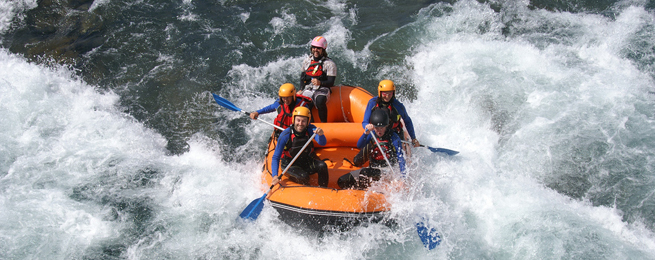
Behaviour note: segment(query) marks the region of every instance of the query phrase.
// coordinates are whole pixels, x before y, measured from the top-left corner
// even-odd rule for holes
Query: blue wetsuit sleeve
[[[362,126],[365,130],[366,125],[370,124],[369,123],[371,112],[371,111],[375,106],[378,97],[372,97],[368,102],[365,112],[362,124]]]
[[[272,103],[272,104],[265,107],[261,109],[257,110],[257,113],[262,114],[270,113],[274,111],[280,106],[279,99]]]
[[[317,135],[315,138],[316,142],[320,145],[322,146],[326,145],[326,139],[325,135],[320,135],[322,136]]]
[[[282,132],[278,138],[278,140],[274,153],[272,157],[271,168],[272,177],[274,177],[278,175],[278,170],[280,166],[280,161],[284,148],[290,137],[291,128],[287,128]]]
[[[396,154],[398,161],[399,167],[403,177],[406,176],[406,163],[404,157],[401,140],[395,132],[392,136],[392,142],[396,149]]]
[[[326,139],[325,135],[316,135],[314,138],[317,143],[322,146],[326,145]],[[318,128],[315,125],[311,124],[310,125],[308,128],[308,134],[313,135],[315,130]]]
[[[370,134],[366,134],[364,133],[359,139],[357,143],[357,148],[359,149],[363,149],[371,140],[371,136]]]
[[[405,108],[403,104],[397,100],[395,98],[393,104],[393,105],[401,116],[404,122],[407,129],[408,133],[412,139],[416,139],[415,133],[412,120],[411,119],[407,113]]]

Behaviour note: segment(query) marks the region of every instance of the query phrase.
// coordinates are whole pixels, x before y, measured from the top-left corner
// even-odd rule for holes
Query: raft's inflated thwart
[[[378,222],[385,219],[385,213],[390,210],[384,194],[372,191],[347,189],[342,191],[337,184],[338,177],[360,168],[351,165],[342,159],[346,158],[351,161],[359,151],[355,145],[363,132],[362,123],[367,103],[372,96],[369,92],[359,87],[343,86],[331,87],[332,91],[328,104],[328,123],[313,123],[324,130],[327,141],[325,146],[314,145],[315,151],[320,158],[327,162],[329,174],[329,183],[327,188],[318,187],[317,175],[313,174],[310,178],[310,186],[306,186],[293,182],[284,175],[279,185],[274,187],[270,192],[268,198],[272,205],[279,213],[281,219],[290,224],[303,226],[318,230],[328,225],[342,228],[363,222]],[[271,180],[270,166],[276,143],[273,139],[269,144],[266,160],[262,176],[262,180],[266,187],[270,186]],[[313,109],[313,118],[318,119],[317,112]]]

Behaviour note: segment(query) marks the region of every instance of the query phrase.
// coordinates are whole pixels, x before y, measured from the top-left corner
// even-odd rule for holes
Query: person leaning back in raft
[[[300,78],[302,94],[312,99],[317,109],[321,122],[327,122],[328,115],[326,102],[327,103],[330,96],[330,88],[334,85],[337,74],[337,68],[335,62],[327,56],[327,40],[321,36],[317,36],[312,41],[310,47],[311,54],[302,61],[302,66],[303,70]]]
[[[397,133],[399,137],[404,139],[404,127],[406,128],[414,147],[419,147],[420,143],[416,138],[412,121],[402,103],[396,99],[395,94],[396,88],[393,81],[385,79],[379,82],[378,89],[378,96],[370,99],[367,105],[362,125],[364,129],[367,129],[368,125],[370,125],[369,120],[372,111],[376,108],[384,109],[389,114],[391,129]],[[403,121],[405,125],[403,126]]]
[[[360,150],[353,160],[353,165],[360,167],[369,160],[369,167],[364,168],[354,171],[340,177],[337,182],[340,188],[345,189],[349,188],[364,189],[370,186],[371,181],[376,181],[380,179],[381,175],[381,170],[377,168],[388,166],[386,159],[388,159],[392,166],[398,164],[400,168],[402,175],[405,176],[405,162],[400,138],[395,131],[392,131],[389,126],[389,116],[385,110],[376,107],[370,116],[370,124],[368,124],[365,131],[358,141],[357,146]],[[370,131],[374,131],[377,142],[373,139]]]
[[[270,113],[274,111],[278,111],[278,114],[274,121],[274,124],[283,128],[286,129],[293,123],[292,112],[297,107],[305,106],[309,108],[311,104],[311,99],[307,97],[297,94],[294,84],[286,83],[280,86],[278,94],[280,98],[270,105],[251,113],[250,116],[253,120],[257,119],[260,114]],[[278,136],[281,130],[275,128],[275,136]]]
[[[272,159],[271,167],[273,180],[272,185],[278,184],[279,178],[275,178],[278,174],[279,166],[286,168],[292,160],[309,140],[314,133],[316,133],[314,140],[321,146],[325,145],[327,141],[325,136],[323,130],[310,123],[311,113],[309,109],[305,107],[296,107],[293,112],[293,125],[282,132],[279,137]],[[298,184],[309,185],[309,175],[318,173],[318,184],[322,187],[327,187],[329,179],[327,165],[315,154],[312,141],[309,144],[287,171],[290,179]]]

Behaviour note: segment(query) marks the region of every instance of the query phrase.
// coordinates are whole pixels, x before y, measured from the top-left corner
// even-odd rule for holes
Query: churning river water
[[[337,1],[268,1],[72,0],[66,1],[0,0],[0,259],[655,259],[655,3],[651,1]],[[418,149],[410,173],[409,194],[395,198],[392,212],[399,222],[396,228],[373,224],[342,232],[318,234],[290,227],[277,218],[277,213],[267,205],[255,223],[243,224],[236,220],[243,207],[263,193],[259,178],[264,151],[271,128],[214,104],[210,93],[217,93],[249,112],[272,102],[282,82],[298,83],[301,61],[309,52],[309,41],[318,34],[328,38],[328,53],[338,66],[337,84],[357,85],[374,92],[379,79],[395,80],[399,96],[413,119],[418,138],[423,144],[460,151],[453,158]],[[442,244],[430,252],[423,247],[413,226],[416,216],[426,217],[442,236]]]

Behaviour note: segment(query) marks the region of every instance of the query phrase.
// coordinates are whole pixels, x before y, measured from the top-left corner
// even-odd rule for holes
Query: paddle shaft
[[[300,155],[305,149],[313,140],[316,135],[316,132],[313,133],[313,134],[300,150],[292,160],[283,171],[279,176],[281,176],[285,174],[286,172],[299,157]]]
[[[382,149],[380,144],[374,134],[373,131],[370,131],[370,134],[375,141],[376,144],[378,148],[382,154],[390,169],[395,176],[395,171],[394,171],[392,166],[388,158],[383,149]],[[389,131],[391,130],[386,130]]]
[[[419,237],[426,248],[430,250],[434,249],[441,241],[440,237],[434,228],[428,228],[424,222],[416,223],[417,230]],[[393,169],[385,153],[382,152],[384,158],[392,171],[393,173]],[[370,133],[375,141],[379,149],[383,151],[379,143],[371,131]],[[407,141],[402,141],[405,142]]]
[[[267,121],[262,120],[258,118],[254,119],[264,123],[268,124],[279,130],[284,131],[285,129],[279,126],[275,125],[274,124]],[[250,112],[244,111],[242,109],[241,113],[242,112],[249,116],[250,114]]]
[[[438,234],[435,228],[430,228],[426,225],[424,221],[416,223],[417,232],[419,237],[424,245],[429,251],[433,249],[440,244],[441,238]],[[407,129],[405,125],[404,121],[401,117],[401,121],[403,128],[404,132],[407,133]],[[409,141],[401,140],[401,142],[413,145],[413,143]],[[427,147],[421,144],[420,147]],[[432,150],[429,146],[428,149]]]
[[[250,115],[250,113],[242,110],[241,108],[237,107],[232,103],[228,100],[219,96],[219,95],[212,93],[212,95],[217,104],[218,104],[230,110],[238,112],[242,112],[246,114],[246,115]],[[281,127],[273,124],[269,122],[257,119],[255,119],[270,125],[282,131],[285,130]]]
[[[244,209],[240,215],[241,219],[248,219],[255,220],[259,215],[262,209],[262,204],[265,199],[269,193],[276,184],[272,184],[270,188],[264,194],[264,195],[259,198],[254,200]],[[316,134],[315,132],[310,139],[305,144],[298,153],[292,160],[282,173],[277,176],[272,177],[280,179],[282,175],[286,172],[308,145],[312,140]]]
[[[316,135],[315,131],[312,136],[310,138],[304,145],[283,171],[282,173],[276,176],[272,177],[275,178],[277,177],[279,181],[281,178],[281,176],[283,176],[293,164],[305,149],[312,141]],[[271,185],[271,186],[267,192],[268,193],[274,186],[275,185]]]
[[[403,119],[401,117],[400,120],[403,130],[403,135],[405,135],[401,137],[401,141],[404,139],[408,139],[412,137],[410,136],[405,123]],[[411,147],[407,147],[409,148],[403,150],[407,156],[407,160],[408,159],[412,156],[412,152]]]

